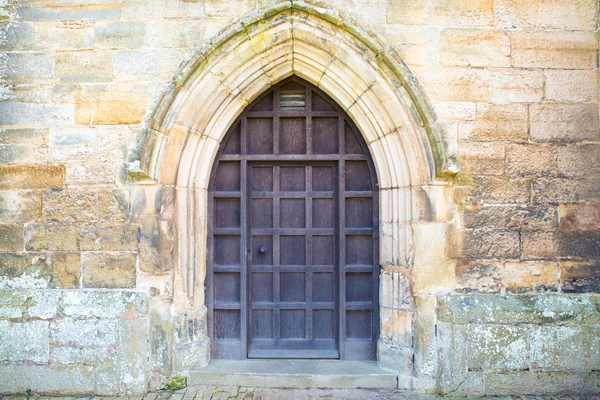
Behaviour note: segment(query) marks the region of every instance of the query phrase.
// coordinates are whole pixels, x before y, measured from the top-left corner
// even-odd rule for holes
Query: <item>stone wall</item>
[[[460,174],[436,183],[452,189],[447,203],[423,190],[413,203],[415,219],[431,225],[408,227],[414,246],[401,256],[410,264],[399,272],[388,272],[397,282],[382,296],[382,339],[402,342],[407,356],[390,367],[413,374],[416,380],[406,383],[416,388],[470,394],[577,390],[598,391],[600,324],[597,312],[600,287],[600,138],[598,96],[598,0],[353,0],[312,1],[315,6],[333,9],[354,20],[396,50],[423,87],[444,134],[443,142],[460,156]],[[207,356],[205,311],[174,313],[172,304],[189,299],[179,296],[175,282],[176,238],[174,185],[159,185],[140,171],[140,156],[153,114],[181,65],[191,60],[220,30],[251,11],[276,3],[263,0],[4,0],[0,2],[0,260],[0,393],[21,392],[26,386],[42,393],[141,393]],[[433,247],[446,253],[443,259],[422,256]],[[77,379],[67,385],[65,375]]]

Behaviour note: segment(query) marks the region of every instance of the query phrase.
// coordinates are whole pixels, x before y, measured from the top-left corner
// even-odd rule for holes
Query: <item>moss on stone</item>
[[[187,387],[187,381],[186,377],[182,376],[177,376],[167,381],[162,388],[162,390],[176,390],[183,389]]]

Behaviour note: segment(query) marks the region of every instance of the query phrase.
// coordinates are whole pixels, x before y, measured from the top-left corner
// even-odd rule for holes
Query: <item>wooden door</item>
[[[327,358],[353,360],[375,359],[378,330],[378,225],[376,178],[366,145],[350,119],[331,99],[311,85],[297,78],[291,78],[281,83],[255,101],[235,122],[223,141],[213,171],[209,193],[209,219],[207,293],[212,357],[217,358]]]

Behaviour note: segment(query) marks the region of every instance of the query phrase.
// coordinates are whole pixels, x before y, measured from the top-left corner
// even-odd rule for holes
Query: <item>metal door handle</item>
[[[259,253],[262,254],[266,254],[267,250],[267,248],[263,245],[259,247]]]

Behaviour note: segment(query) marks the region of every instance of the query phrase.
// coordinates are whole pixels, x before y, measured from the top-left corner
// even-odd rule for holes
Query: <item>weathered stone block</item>
[[[41,83],[45,79],[53,77],[54,67],[54,55],[45,53],[6,53],[8,67],[4,72],[6,76],[11,77],[19,83],[24,79],[37,81]]]
[[[599,387],[597,382],[600,380],[600,374],[596,372],[586,373],[539,372],[515,372],[500,374],[491,374],[485,378],[485,395],[512,395],[527,394],[531,395],[558,394],[579,394],[577,395],[597,393]]]
[[[556,292],[558,289],[558,278],[559,268],[557,262],[547,261],[529,261],[525,262],[509,262],[505,263],[501,270],[502,281],[508,292],[515,293],[540,292]]]
[[[579,177],[583,178],[600,177],[600,145],[594,144],[577,146],[560,146],[557,151],[558,167],[559,174],[566,177]]]
[[[135,287],[136,279],[136,254],[130,253],[86,253],[83,260],[84,268],[84,272],[83,287],[110,288],[130,288]]]
[[[97,204],[95,191],[91,191],[86,189],[68,189],[66,190],[57,190],[49,191],[44,193],[42,202],[43,206],[42,211],[43,219],[47,221],[74,222],[81,221],[90,221],[95,220]]]
[[[99,220],[104,221],[122,222],[127,220],[129,216],[129,192],[125,189],[107,189],[98,191],[98,208]]]
[[[531,181],[530,179],[501,176],[473,177],[469,182],[469,178],[463,176],[464,183],[473,186],[473,191],[472,196],[481,200],[478,201],[488,204],[529,204],[531,195]]]
[[[166,221],[161,221],[158,216],[144,216],[141,221],[140,254],[140,270],[152,273],[163,273],[172,269],[173,263],[173,254],[176,243],[174,226]]]
[[[438,321],[454,324],[502,324],[509,325],[532,324],[546,324],[577,325],[593,324],[600,315],[600,310],[596,309],[597,298],[578,295],[529,295],[517,294],[505,295],[470,294],[466,295],[446,295],[438,296]]]
[[[82,320],[60,319],[62,320],[51,321],[50,328],[52,335],[52,344],[56,346],[95,347],[117,346],[119,338],[119,322],[111,320]]]
[[[591,69],[596,67],[595,50],[597,46],[593,32],[577,31],[573,32],[563,31],[559,34],[551,31],[524,31],[518,30],[511,33],[512,45],[512,58],[513,66],[528,68],[554,68],[577,69]]]
[[[2,102],[0,105],[0,123],[7,125],[18,125],[22,124],[51,126],[58,125],[64,125],[73,124],[75,120],[75,107],[71,104],[43,104],[29,103],[7,102]]]
[[[559,29],[570,30],[593,30],[595,26],[594,16],[595,14],[595,4],[593,0],[564,0],[542,1],[536,4],[526,3],[516,0],[500,0],[494,3],[494,19],[496,24],[508,29],[521,28]]]
[[[158,4],[151,0],[134,0],[123,3],[123,18],[127,20],[141,20],[172,18],[180,18],[188,20],[193,19],[200,19],[205,17],[203,11],[203,2],[196,0],[182,2],[177,0],[166,0]]]
[[[23,228],[23,224],[14,224],[6,225],[2,224],[0,227],[0,251],[20,251],[24,250]]]
[[[34,25],[35,29],[35,39],[34,48],[38,50],[70,50],[89,49],[93,47],[94,33],[93,22],[83,21],[61,21],[59,22],[39,22]]]
[[[196,341],[189,343],[175,345],[173,350],[174,368],[181,370],[189,369],[196,365],[206,365],[210,358],[210,347],[208,341]]]
[[[48,265],[49,261],[45,254],[31,253],[0,253],[0,276],[5,278],[3,283],[8,287],[46,287],[50,278],[50,269]]]
[[[505,228],[540,229],[556,227],[558,224],[558,216],[555,207],[529,206],[470,206],[462,208],[463,224],[468,228]]]
[[[54,346],[50,356],[50,361],[54,363],[65,364],[78,364],[95,365],[98,367],[101,365],[110,365],[113,370],[116,359],[117,352],[115,347],[111,346],[91,348],[83,347],[68,347]],[[117,392],[113,392],[110,394],[114,394]]]
[[[492,70],[490,78],[491,96],[490,98],[493,103],[501,104],[512,103],[535,103],[540,101],[544,96],[544,75],[542,71],[538,70],[526,70],[507,68]]]
[[[432,24],[444,26],[484,26],[493,24],[493,1],[489,0],[478,0],[474,1],[460,0],[438,1],[427,3],[422,1],[407,3],[401,0],[390,0],[387,10],[387,22],[391,24],[400,24],[413,25]]]
[[[47,163],[49,162],[48,149],[44,147],[36,147],[17,145],[0,145],[0,164],[24,164]]]
[[[438,381],[438,390],[442,393],[446,393],[451,392],[456,393],[466,380],[468,369],[468,361],[466,355],[467,345],[466,326],[453,324],[444,322],[437,322],[438,332],[437,350],[438,354],[443,354],[440,358]],[[465,392],[459,392],[461,395]]]
[[[86,251],[137,251],[138,241],[137,237],[138,233],[138,229],[135,225],[119,224],[87,224],[80,227],[79,232],[79,245],[81,250]]]
[[[600,330],[597,326],[541,326],[529,328],[529,342],[531,354],[532,370],[559,371],[576,371],[595,370],[600,363]]]
[[[595,230],[600,231],[600,203],[593,203],[589,204],[581,203],[583,204],[563,205],[559,205],[560,225],[559,229],[562,231],[580,231]]]
[[[456,265],[456,271],[457,286],[456,288],[457,292],[469,293],[473,292],[484,293],[499,293],[502,286],[502,280],[500,274],[503,263],[490,261],[489,262],[481,261],[474,261],[466,259],[458,259]]]
[[[462,142],[459,148],[459,156],[461,168],[461,172],[472,175],[502,175],[505,173],[506,165],[505,144],[502,142]]]
[[[439,101],[435,103],[435,107],[438,117],[443,120],[455,120],[472,121],[476,119],[476,103],[472,102],[448,101]]]
[[[534,179],[533,185],[534,201],[538,204],[577,203],[575,202],[593,202],[597,201],[600,190],[600,182],[596,179],[551,178]]]
[[[414,281],[413,288],[414,294],[424,294],[448,292],[454,290],[455,286],[454,263],[446,258],[446,224],[442,223],[435,224],[417,224],[413,225],[413,230],[414,250],[415,256],[413,264],[413,277]],[[409,295],[407,291],[405,295]]]
[[[384,307],[392,309],[408,309],[412,307],[411,284],[408,277],[409,276],[408,271],[400,268],[388,268],[383,269],[382,273],[380,275],[380,285],[381,289],[379,302],[381,307]]]
[[[49,128],[0,128],[0,144],[14,144],[34,146],[47,146],[49,141]]]
[[[532,104],[530,110],[531,138],[536,141],[549,141],[558,142],[592,140],[598,140],[600,136],[598,108],[597,104]]]
[[[145,36],[145,23],[138,21],[103,21],[95,24],[95,34],[94,47],[104,49],[129,49],[143,47]]]
[[[600,231],[586,231],[582,232],[558,232],[559,252],[560,257],[573,257],[587,259],[600,259]]]
[[[28,222],[38,221],[41,215],[41,193],[33,191],[0,191],[0,222],[5,223]]]
[[[561,271],[560,276],[561,288],[564,293],[596,293],[600,292],[600,263],[596,262],[560,262]]]
[[[414,352],[412,348],[407,348],[388,343],[383,342],[380,340],[377,344],[377,355],[378,363],[381,367],[392,370],[405,373],[412,371],[412,361]]]
[[[30,250],[37,251],[41,250],[60,251],[74,251],[78,250],[77,235],[77,226],[53,223],[51,224],[39,224],[30,224],[25,227],[25,246],[26,250]]]
[[[440,41],[440,60],[442,65],[472,67],[510,67],[510,38],[504,31],[494,30],[447,28],[441,32]]]
[[[392,309],[384,307],[380,307],[380,341],[385,343],[408,348],[412,347],[413,323],[413,313],[404,310]]]
[[[171,78],[184,58],[184,50],[180,49],[162,49],[159,53],[154,49],[143,49],[141,50],[122,50],[114,52],[113,57],[113,69],[115,80],[120,81],[163,81]]]
[[[71,84],[85,83],[106,82],[112,81],[112,56],[110,52],[106,51],[78,51],[76,52],[63,52],[57,53],[55,63],[55,75],[59,82]]]
[[[67,186],[102,186],[115,183],[115,166],[111,163],[106,162],[98,163],[89,163],[75,164],[71,164],[66,167],[66,177],[65,181]]]
[[[203,18],[199,20],[158,20],[147,22],[146,44],[152,47],[169,48],[175,47],[178,48],[199,48],[204,41],[205,36],[206,22]]]
[[[0,31],[4,33],[1,41],[0,39],[0,50],[31,50],[33,45],[34,37],[33,25],[29,23],[20,23],[13,21],[3,21],[0,25]]]
[[[0,289],[0,318],[5,319],[17,319],[22,318],[25,310],[25,306],[27,299],[27,292],[23,290],[4,289]]]
[[[80,253],[76,252],[71,253],[67,252],[54,252],[51,257],[52,271],[52,277],[51,286],[58,288],[76,288],[80,287],[81,273],[81,257]]]
[[[480,69],[460,67],[436,67],[426,66],[424,67],[415,67],[414,71],[420,81],[435,100],[457,101],[480,102],[485,102],[489,101],[490,95],[490,74],[488,69]]]
[[[383,35],[407,64],[412,66],[417,65],[437,65],[439,58],[439,37],[440,33],[437,27],[394,25],[387,24],[383,26]]]
[[[129,319],[122,322],[121,328],[119,332],[119,344],[122,351],[119,361],[119,367],[121,374],[121,382],[122,390],[128,393],[143,393],[147,391],[148,374],[149,370],[148,361],[148,319]],[[197,365],[205,365],[203,364],[194,364]]]
[[[20,7],[18,10],[18,15],[22,20],[39,21],[52,21],[75,20],[94,20],[117,19],[121,17],[121,4],[112,1],[103,3],[99,2],[95,4],[77,5],[70,3],[62,7]]]
[[[0,336],[2,339],[2,346],[0,346],[0,361],[16,362],[17,361],[28,361],[42,363],[48,362],[49,358],[49,322],[45,321],[32,321],[21,323],[15,323],[8,321],[0,320]]]
[[[469,370],[500,371],[528,369],[530,360],[527,339],[527,327],[504,325],[468,325],[466,332],[468,350],[467,354]]]
[[[54,290],[28,290],[27,293],[28,297],[26,303],[26,317],[34,319],[54,319],[57,315],[59,303],[62,295],[62,292]]]
[[[556,148],[552,146],[539,145],[533,144],[515,144],[507,144],[507,155],[508,171],[510,175],[525,176],[545,176],[557,174],[557,161]]]
[[[594,70],[545,70],[545,96],[547,100],[559,102],[598,102],[598,85],[597,72]]]
[[[462,252],[465,257],[474,258],[491,259],[495,258],[502,259],[510,259],[519,258],[521,253],[519,232],[515,230],[470,229],[465,229],[463,235],[463,247]]]
[[[22,394],[28,389],[34,387],[38,393],[52,394],[61,396],[66,393],[86,395],[93,392],[94,388],[94,366],[76,364],[67,366],[58,364],[42,365],[22,365],[6,364],[0,366],[0,390],[4,393]]]
[[[146,293],[126,291],[65,291],[61,303],[61,311],[64,316],[75,319],[89,318],[93,319],[97,318],[102,319],[131,319],[142,318],[146,316],[148,312],[148,296]]]
[[[13,189],[26,189],[61,188],[64,186],[65,174],[65,168],[61,165],[2,165],[0,168],[0,190]]]
[[[137,124],[143,119],[149,97],[147,84],[139,83],[121,83],[114,84],[82,86],[77,93],[77,99],[75,116],[77,124]]]
[[[524,259],[536,259],[555,258],[559,255],[558,236],[557,231],[549,230],[537,230],[535,231],[526,231],[522,232],[522,254]]]
[[[528,115],[527,106],[522,104],[518,104],[496,105],[484,103],[477,103],[477,120],[472,123],[460,123],[458,127],[459,138],[461,141],[478,140],[484,141],[491,140],[526,141],[528,137]]]

